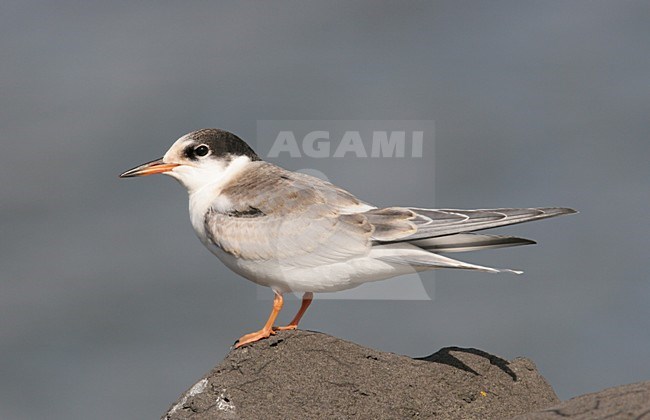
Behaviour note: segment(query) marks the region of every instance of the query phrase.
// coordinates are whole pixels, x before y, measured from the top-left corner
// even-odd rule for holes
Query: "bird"
[[[368,282],[382,280],[410,273],[443,268],[517,273],[522,271],[487,267],[457,260],[441,254],[534,244],[532,240],[517,237],[477,233],[481,230],[576,213],[572,208],[552,207],[482,209],[477,210],[431,209],[402,206],[380,207],[362,201],[346,190],[314,176],[284,169],[260,158],[244,140],[225,130],[210,128],[191,132],[177,139],[161,158],[135,167],[121,174],[121,178],[163,174],[176,179],[188,190],[191,225],[201,242],[232,271],[257,284],[271,288],[274,295],[272,312],[261,330],[243,336],[236,341],[235,348],[269,337],[279,331],[296,329],[316,293],[334,292],[352,288]],[[283,306],[285,293],[302,293],[301,307],[287,326],[275,326],[276,319]]]

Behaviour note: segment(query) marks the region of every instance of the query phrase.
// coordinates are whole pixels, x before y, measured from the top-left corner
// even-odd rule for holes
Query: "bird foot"
[[[274,326],[273,329],[275,331],[282,331],[295,330],[297,329],[297,325],[293,324],[290,324],[286,326]]]
[[[269,337],[276,334],[274,330],[270,328],[266,329],[263,329],[256,332],[250,333],[245,335],[240,338],[235,345],[235,348],[238,348],[246,344],[249,344]]]

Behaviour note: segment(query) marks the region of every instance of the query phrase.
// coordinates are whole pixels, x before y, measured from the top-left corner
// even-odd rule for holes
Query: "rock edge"
[[[404,418],[413,417],[449,419],[508,418],[548,407],[559,402],[555,393],[530,360],[521,357],[508,361],[480,350],[454,347],[444,348],[427,357],[418,359],[374,350],[318,332],[297,330],[282,332],[270,338],[230,352],[225,359],[181,396],[162,418],[166,420],[189,419],[288,418],[304,419],[315,418]]]

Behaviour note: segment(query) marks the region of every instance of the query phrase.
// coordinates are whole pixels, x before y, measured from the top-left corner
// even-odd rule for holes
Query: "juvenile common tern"
[[[523,238],[472,233],[480,230],[575,213],[571,208],[507,208],[483,210],[425,209],[409,207],[376,207],[360,200],[350,193],[330,183],[308,175],[289,171],[264,161],[240,138],[229,132],[217,129],[202,129],[185,135],[177,140],[162,158],[136,167],[121,174],[121,178],[160,174],[168,175],[178,180],[188,190],[191,224],[202,243],[230,269],[257,284],[269,287],[274,291],[273,309],[263,329],[238,339],[237,347],[268,337],[278,330],[295,329],[312,300],[314,292],[334,292],[409,273],[440,268],[464,269],[491,272],[522,272],[485,267],[456,260],[439,254],[532,244],[536,242]],[[301,309],[286,327],[274,327],[275,320],[283,305],[282,295],[288,292],[303,292]]]

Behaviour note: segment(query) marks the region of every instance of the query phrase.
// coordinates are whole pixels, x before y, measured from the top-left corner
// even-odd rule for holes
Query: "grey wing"
[[[564,208],[518,208],[483,210],[465,210],[401,208],[372,209],[364,213],[375,228],[373,238],[376,248],[407,246],[414,246],[415,250],[394,255],[383,255],[378,258],[388,262],[419,267],[440,268],[456,268],[496,272],[507,271],[519,274],[521,271],[491,268],[462,262],[438,255],[437,252],[461,252],[530,244],[536,242],[530,240],[516,237],[479,234],[471,233],[474,231],[547,218],[576,212],[572,209]]]
[[[347,214],[346,209],[364,209],[368,207],[346,192],[322,181],[302,174],[296,174],[263,162],[255,169],[255,174],[244,173],[235,184],[225,187],[222,193],[236,204],[230,212],[209,211],[204,222],[209,239],[224,251],[241,259],[260,261],[275,261],[288,266],[300,266],[307,267],[342,261],[367,254],[372,246],[371,236],[373,228],[364,215],[357,213]]]
[[[371,223],[377,226],[376,233],[372,239],[381,242],[409,242],[429,238],[435,238],[448,235],[465,234],[476,231],[553,217],[561,215],[575,213],[575,210],[567,208],[507,208],[483,210],[429,209],[409,208],[386,208],[384,209],[376,209],[365,212]],[[488,240],[488,235],[481,235],[480,240]],[[463,242],[472,237],[464,236]]]
[[[462,210],[442,209],[438,210],[412,209],[417,215],[416,221],[417,231],[409,240],[470,232],[544,219],[577,212],[573,209],[567,208],[499,208],[501,209],[477,210]]]
[[[304,174],[291,172],[266,162],[254,162],[248,166],[247,170],[238,176],[236,180],[223,188],[222,194],[230,199],[234,206],[235,210],[245,212],[252,208],[256,209],[266,215],[295,215],[307,211],[313,206],[322,205],[333,211],[345,214],[361,212],[373,208],[359,200],[352,194],[323,180]]]
[[[226,252],[240,259],[258,261],[273,261],[288,267],[310,267],[344,261],[367,254],[371,246],[371,236],[372,228],[365,218],[355,215],[336,215],[318,208],[313,208],[308,211],[290,218],[275,216],[249,217],[233,217],[217,213],[210,213],[206,216],[205,225],[210,241]]]
[[[445,253],[458,252],[464,252],[508,247],[535,244],[536,242],[532,240],[512,236],[492,235],[469,233],[455,234],[415,240],[408,242],[430,252],[441,252]]]
[[[210,240],[225,251],[240,258],[250,260],[275,260],[287,265],[308,267],[334,262],[339,262],[368,254],[373,246],[405,242],[429,253],[473,250],[534,243],[526,239],[489,235],[475,235],[474,231],[575,213],[571,208],[517,208],[482,210],[426,209],[395,207],[378,209],[360,201],[346,191],[324,181],[307,175],[290,172],[266,162],[260,162],[249,166],[248,172],[240,174],[236,182],[224,187],[222,194],[234,204],[231,212],[207,212],[205,227]]]

